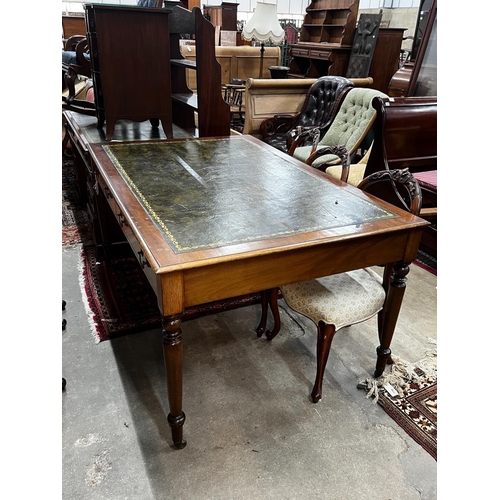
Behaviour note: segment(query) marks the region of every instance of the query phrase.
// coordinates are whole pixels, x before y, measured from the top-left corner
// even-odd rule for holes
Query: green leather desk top
[[[123,178],[176,253],[212,248],[351,225],[357,225],[376,220],[392,218],[398,216],[303,168],[270,150],[239,136],[222,139],[120,143],[112,143],[102,147]]]

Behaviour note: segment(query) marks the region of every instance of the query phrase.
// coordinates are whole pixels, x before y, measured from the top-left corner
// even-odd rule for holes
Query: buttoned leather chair
[[[351,81],[341,76],[323,76],[313,83],[307,93],[303,106],[297,115],[276,115],[263,121],[260,126],[260,133],[264,142],[288,154],[290,146],[299,132],[313,128],[317,130],[321,137],[327,130],[346,92],[355,87]]]
[[[375,96],[388,97],[383,93],[374,89],[357,87],[348,91],[341,103],[340,108],[322,138],[318,137],[317,131],[310,129],[302,133],[295,141],[290,149],[289,154],[298,159],[323,171],[333,165],[341,164],[341,159],[333,152],[332,148],[342,145],[346,147],[352,159],[360,148],[364,153],[368,151],[373,141],[373,134],[372,127],[375,121],[377,113],[371,102]],[[312,145],[303,145],[303,141],[316,134]],[[342,176],[341,180],[347,182],[348,178]]]
[[[290,308],[313,321],[317,329],[317,369],[315,382],[311,395],[312,400],[315,404],[321,399],[323,378],[333,338],[340,329],[365,321],[378,314],[379,341],[381,336],[384,318],[383,309],[393,270],[393,264],[386,265],[382,277],[371,268],[360,269],[301,282],[280,286],[282,297]],[[361,181],[357,188],[374,195],[410,212],[415,215],[419,215],[422,203],[422,196],[418,182],[407,169],[377,171]],[[267,339],[271,340],[277,335],[281,327],[278,304],[278,288],[262,292],[262,316],[257,331],[259,338],[265,332]],[[274,316],[274,329],[266,331],[268,307]],[[345,157],[343,153],[337,150],[338,153]]]

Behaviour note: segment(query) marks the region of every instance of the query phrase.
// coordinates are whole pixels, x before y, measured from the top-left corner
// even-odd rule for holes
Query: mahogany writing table
[[[175,446],[182,449],[185,415],[182,408],[182,348],[181,319],[186,307],[272,288],[289,283],[374,265],[396,263],[385,306],[384,320],[375,373],[381,376],[390,353],[390,345],[404,293],[408,265],[415,258],[425,221],[316,170],[249,136],[232,136],[227,138],[90,144],[90,150],[98,175],[98,183],[157,296],[162,317],[164,354],[170,412],[168,418]]]

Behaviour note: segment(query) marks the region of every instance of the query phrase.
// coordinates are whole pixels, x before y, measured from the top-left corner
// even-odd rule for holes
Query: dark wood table
[[[409,265],[416,256],[421,234],[426,222],[310,167],[249,136],[232,136],[227,138],[90,144],[90,152],[96,167],[99,185],[158,298],[158,305],[162,315],[163,344],[170,412],[168,418],[175,447],[184,448],[183,427],[185,416],[182,406],[182,368],[183,346],[181,330],[182,313],[186,307],[280,286],[284,284],[369,266],[397,262],[388,295],[381,344],[377,350],[376,376],[382,374],[391,351],[390,346],[403,297]]]

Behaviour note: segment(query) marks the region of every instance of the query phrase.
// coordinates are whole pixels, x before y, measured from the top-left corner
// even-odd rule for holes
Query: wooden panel
[[[104,117],[98,112],[99,126],[106,120],[106,139],[110,140],[113,136],[116,120],[127,119],[138,122],[155,119],[160,121],[167,137],[173,137],[172,126],[170,61],[170,41],[168,17],[170,11],[166,9],[152,9],[94,4],[85,4],[88,29],[91,47],[91,62],[99,108],[104,108]]]
[[[86,36],[86,31],[85,20],[84,16],[64,16],[63,14],[62,19],[63,38],[67,39],[75,35],[81,35]]]
[[[305,99],[307,92],[316,79],[256,79],[252,78],[247,81],[245,92],[245,123],[243,133],[254,135],[260,138],[260,125],[264,119],[269,118],[277,114],[296,114],[301,108]]]
[[[373,79],[372,88],[388,94],[389,90],[389,84],[393,76],[397,72],[399,65],[399,61],[401,46],[405,29],[403,28],[380,28],[372,60],[369,74]]]
[[[234,79],[241,79],[258,78],[260,67],[260,47],[241,46],[233,47],[225,47],[215,46],[215,56],[221,67],[221,84],[229,83]],[[281,55],[281,51],[280,47],[266,47],[264,55],[263,72],[264,78],[270,78],[269,66],[275,66],[280,64]],[[196,47],[191,45],[183,45],[181,48],[181,53],[187,60],[196,61]],[[196,91],[196,72],[191,70],[187,70],[187,80],[189,88]]]

